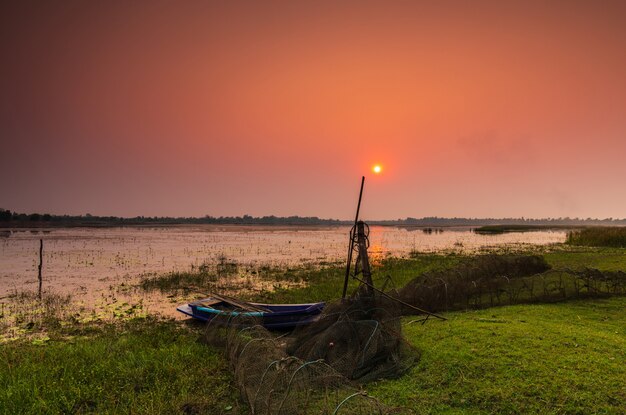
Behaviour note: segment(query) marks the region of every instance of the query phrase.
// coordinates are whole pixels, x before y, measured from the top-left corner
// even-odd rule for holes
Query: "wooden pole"
[[[42,271],[43,251],[43,239],[40,239],[39,259],[38,274],[38,280],[39,284],[38,291],[39,299],[42,299]]]
[[[345,298],[347,291],[351,265],[354,245],[354,236],[351,232],[350,237],[346,270],[343,289],[342,294],[342,300]],[[363,191],[365,176],[362,176],[362,180],[361,182],[359,196],[355,218],[354,224],[353,231],[356,232],[361,202]]]

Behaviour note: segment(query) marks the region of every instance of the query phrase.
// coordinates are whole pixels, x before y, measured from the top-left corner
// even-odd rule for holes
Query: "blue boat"
[[[300,304],[274,304],[252,303],[245,302],[228,297],[215,295],[210,297],[177,307],[177,311],[199,320],[207,322],[219,316],[221,322],[238,321],[237,317],[244,317],[256,318],[265,327],[269,329],[285,330],[292,329],[298,326],[306,325],[316,321],[325,306],[324,302]]]

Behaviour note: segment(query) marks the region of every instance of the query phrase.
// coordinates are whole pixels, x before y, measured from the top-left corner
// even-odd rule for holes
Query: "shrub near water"
[[[568,232],[566,243],[572,245],[601,247],[626,247],[626,227],[592,227],[576,231]]]

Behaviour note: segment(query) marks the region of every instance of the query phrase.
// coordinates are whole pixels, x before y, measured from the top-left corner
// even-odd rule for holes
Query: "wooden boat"
[[[236,325],[237,317],[246,317],[257,318],[262,325],[269,329],[292,329],[298,326],[309,324],[315,321],[325,306],[324,302],[300,304],[273,304],[251,303],[220,295],[214,295],[210,297],[177,307],[177,311],[199,320],[207,322],[217,317],[226,324],[231,321]]]

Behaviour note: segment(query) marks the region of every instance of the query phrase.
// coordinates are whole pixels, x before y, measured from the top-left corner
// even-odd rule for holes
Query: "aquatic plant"
[[[615,247],[619,248],[626,247],[626,227],[591,227],[580,230],[568,232],[566,243],[572,245],[580,246],[603,247]]]

